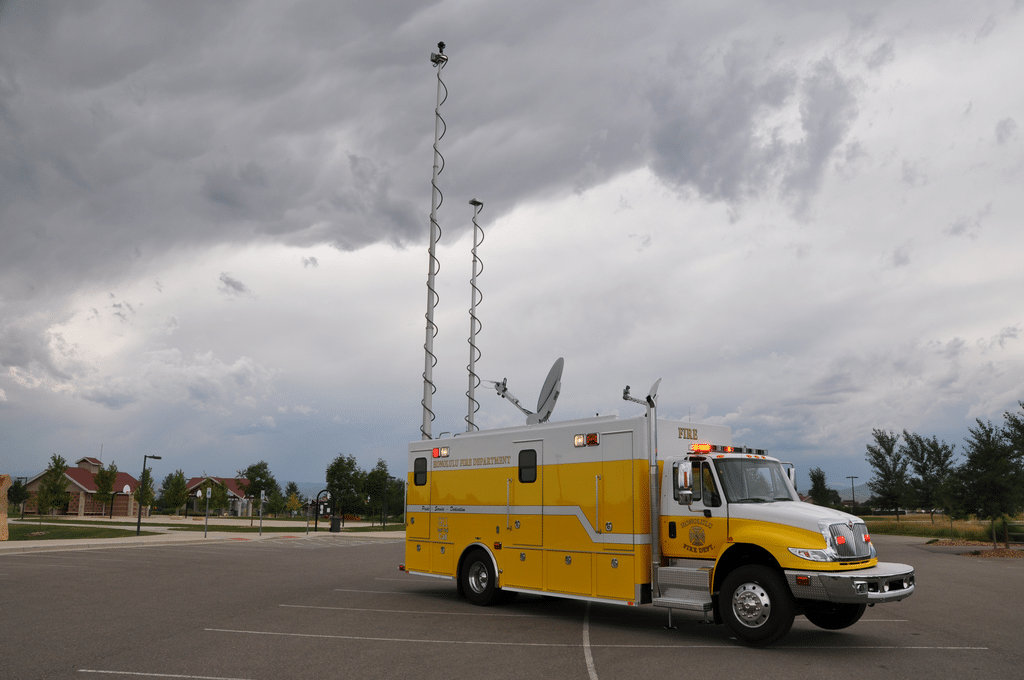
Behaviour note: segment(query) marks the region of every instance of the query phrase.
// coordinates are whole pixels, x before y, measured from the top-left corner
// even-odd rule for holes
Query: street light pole
[[[137,536],[141,535],[142,499],[143,501],[143,485],[145,480],[146,466],[146,462],[147,458],[157,460],[162,459],[162,456],[148,455],[144,455],[143,468],[139,483],[138,494],[139,510],[138,508]]]
[[[855,510],[856,503],[855,502],[854,480],[858,478],[857,476],[848,476],[847,478],[851,480],[851,511]]]

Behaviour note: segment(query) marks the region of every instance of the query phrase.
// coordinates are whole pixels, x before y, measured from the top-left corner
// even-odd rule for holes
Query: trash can
[[[331,517],[331,521],[330,532],[336,533],[340,533],[341,529],[341,525],[342,517]]]

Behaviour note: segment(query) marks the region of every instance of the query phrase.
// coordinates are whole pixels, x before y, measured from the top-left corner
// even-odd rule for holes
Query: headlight
[[[834,558],[830,550],[826,549],[825,550],[798,548],[789,548],[788,550],[797,557],[807,560],[817,562],[831,562]]]

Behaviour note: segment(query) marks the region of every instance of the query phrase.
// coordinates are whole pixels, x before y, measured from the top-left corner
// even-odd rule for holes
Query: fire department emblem
[[[705,542],[705,533],[703,528],[699,526],[692,526],[689,530],[689,539],[691,544],[695,546],[702,546]]]

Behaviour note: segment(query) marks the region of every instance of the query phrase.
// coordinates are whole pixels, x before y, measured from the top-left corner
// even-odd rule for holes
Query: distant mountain
[[[854,498],[858,504],[865,502],[873,495],[867,483],[853,486]],[[851,499],[851,487],[848,483],[845,487],[838,485],[828,485],[839,493],[842,500],[847,501]],[[807,492],[802,490],[803,494]]]

